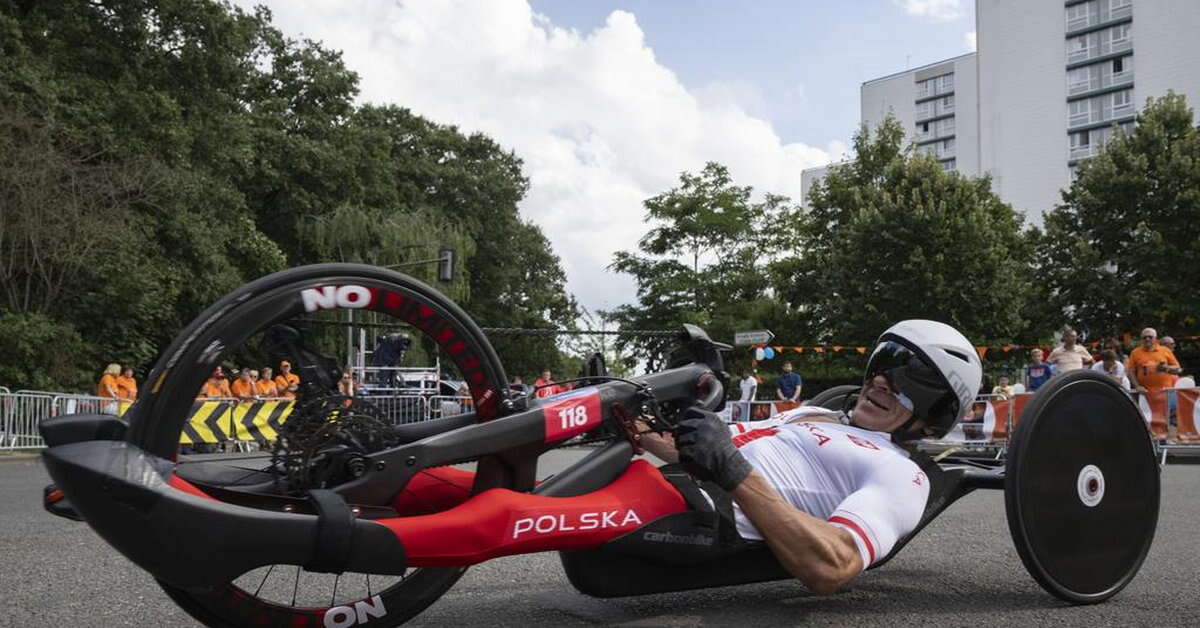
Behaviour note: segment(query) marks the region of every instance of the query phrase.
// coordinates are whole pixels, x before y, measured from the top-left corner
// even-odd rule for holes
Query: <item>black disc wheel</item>
[[[1059,375],[1038,391],[1025,410],[1012,439],[1006,463],[1005,498],[1009,528],[1017,550],[1028,571],[1045,590],[1059,598],[1075,604],[1096,604],[1116,594],[1133,579],[1150,549],[1159,511],[1160,475],[1150,435],[1137,407],[1109,376],[1085,370]]]
[[[209,485],[215,498],[247,487],[293,497],[349,479],[360,456],[393,444],[396,432],[386,427],[473,412],[475,421],[486,421],[504,414],[506,382],[500,361],[481,329],[457,306],[430,286],[394,271],[364,265],[324,264],[288,270],[258,279],[221,299],[181,332],[148,377],[143,393],[130,412],[129,442],[158,457],[175,461],[175,474],[204,490]],[[444,593],[466,568],[416,568],[401,575],[312,573],[295,564],[258,567],[222,587],[201,591],[160,583],[166,592],[192,616],[209,626],[395,626],[414,616]],[[301,380],[294,400],[200,400],[216,367],[248,369],[280,365],[285,360]],[[428,388],[429,370],[414,374],[412,363],[437,366],[442,389]],[[352,399],[339,384],[349,375],[358,382]],[[376,356],[390,350],[393,366],[380,366]],[[401,508],[394,502],[366,506]],[[465,385],[470,397],[454,396]]]

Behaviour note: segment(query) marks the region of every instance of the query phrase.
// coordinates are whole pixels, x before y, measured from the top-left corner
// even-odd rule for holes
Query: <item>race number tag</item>
[[[602,418],[601,400],[599,391],[593,387],[553,396],[543,400],[543,414],[545,422],[545,442],[557,442],[588,431],[601,424]]]

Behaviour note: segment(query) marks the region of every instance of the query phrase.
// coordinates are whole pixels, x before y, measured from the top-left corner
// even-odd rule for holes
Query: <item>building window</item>
[[[1091,121],[1091,99],[1085,99],[1068,102],[1069,116],[1069,126],[1072,127],[1087,124]]]
[[[1066,30],[1071,31],[1086,27],[1090,25],[1090,19],[1094,9],[1099,8],[1095,0],[1075,5],[1066,8]]]
[[[1112,73],[1116,74],[1124,71],[1124,57],[1121,58],[1113,59],[1112,64]]]
[[[1120,45],[1129,43],[1131,29],[1129,24],[1121,24],[1106,31],[1114,51]]]
[[[942,100],[942,108],[944,113],[949,113],[954,111],[955,104],[954,95],[947,95]]]
[[[1124,116],[1133,113],[1132,90],[1124,90],[1111,94],[1112,102],[1112,115],[1114,118]]]
[[[953,91],[954,87],[954,74],[947,74],[940,77],[940,83],[939,92],[944,92]]]
[[[941,162],[944,171],[950,171],[956,169],[956,159],[952,158],[951,159]]]
[[[930,95],[932,87],[932,80],[925,80],[916,82],[916,97],[921,98]]]

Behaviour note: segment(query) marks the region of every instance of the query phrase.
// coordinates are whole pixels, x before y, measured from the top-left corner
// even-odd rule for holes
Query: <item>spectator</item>
[[[285,360],[280,363],[280,374],[275,377],[275,381],[278,394],[281,398],[294,399],[296,396],[300,382],[299,376],[291,372],[291,363]]]
[[[1095,361],[1090,353],[1083,347],[1077,344],[1077,334],[1072,328],[1066,328],[1063,333],[1061,345],[1052,350],[1046,361],[1054,367],[1056,373],[1062,373],[1083,368],[1085,365],[1090,366]]]
[[[793,371],[793,366],[791,362],[785,362],[783,365],[783,372],[777,380],[777,398],[782,401],[798,402],[801,393],[802,385],[801,377]]]
[[[1175,355],[1176,345],[1175,340],[1170,336],[1163,336],[1158,343],[1171,351],[1172,355]],[[1170,385],[1169,387],[1174,387],[1179,377],[1178,373],[1172,374]],[[1177,355],[1176,360],[1178,361]]]
[[[126,366],[121,370],[121,374],[117,379],[117,388],[119,398],[123,401],[132,402],[136,400],[138,390],[136,381],[134,377],[134,371],[132,367]]]
[[[355,382],[354,382],[351,369],[348,367],[343,371],[338,383],[338,393],[344,396],[351,397],[355,396]]]
[[[998,380],[998,385],[992,389],[992,394],[997,395],[1002,399],[1011,399],[1015,394],[1014,388],[1010,384],[1008,376],[1000,376]]]
[[[1171,351],[1157,342],[1157,332],[1152,328],[1145,328],[1141,334],[1142,344],[1134,348],[1129,357],[1126,366],[1126,372],[1133,390],[1144,393],[1162,390],[1171,385],[1173,375],[1178,375],[1181,370],[1177,360]]]
[[[243,368],[240,372],[238,377],[233,383],[231,388],[233,396],[242,401],[248,401],[253,400],[256,396],[255,388],[251,369]]]
[[[1126,390],[1130,390],[1130,382],[1126,375],[1126,370],[1124,365],[1119,361],[1117,353],[1111,349],[1105,349],[1102,353],[1102,361],[1097,363],[1092,366],[1092,370],[1108,374],[1122,386]]]
[[[1023,372],[1025,381],[1024,385],[1027,392],[1034,392],[1053,376],[1055,371],[1053,366],[1043,361],[1043,351],[1039,348],[1033,348],[1030,353],[1031,362],[1024,367]]]
[[[740,416],[735,420],[744,421],[751,421],[751,416],[752,403],[755,399],[758,382],[748,371],[743,371],[740,383],[740,390],[739,407],[741,411]]]
[[[544,398],[552,396],[562,391],[561,386],[555,385],[551,371],[547,369],[542,372],[540,377],[534,382],[535,391],[535,397],[540,398]]]
[[[270,366],[264,366],[262,370],[262,376],[256,382],[256,391],[258,396],[262,398],[275,398],[279,397],[278,387],[273,377],[273,372]]]
[[[458,399],[459,411],[464,414],[473,411],[473,401],[469,389],[465,382],[458,387],[456,394]]]
[[[228,382],[224,376],[223,370],[221,366],[216,366],[210,377],[205,383],[199,398],[208,398],[212,399],[225,398],[229,398],[233,396]]]
[[[528,390],[523,381],[523,378],[515,375],[509,385],[510,392],[515,395],[520,396],[524,396],[528,394]]]
[[[119,364],[111,363],[104,370],[97,387],[97,397],[120,399],[118,378],[121,373],[121,368]]]

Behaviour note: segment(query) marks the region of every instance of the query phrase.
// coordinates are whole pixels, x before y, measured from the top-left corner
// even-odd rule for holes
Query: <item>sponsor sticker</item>
[[[590,387],[550,397],[543,401],[543,413],[545,424],[545,442],[557,442],[588,431],[600,425],[602,420],[601,399],[598,389]]]

